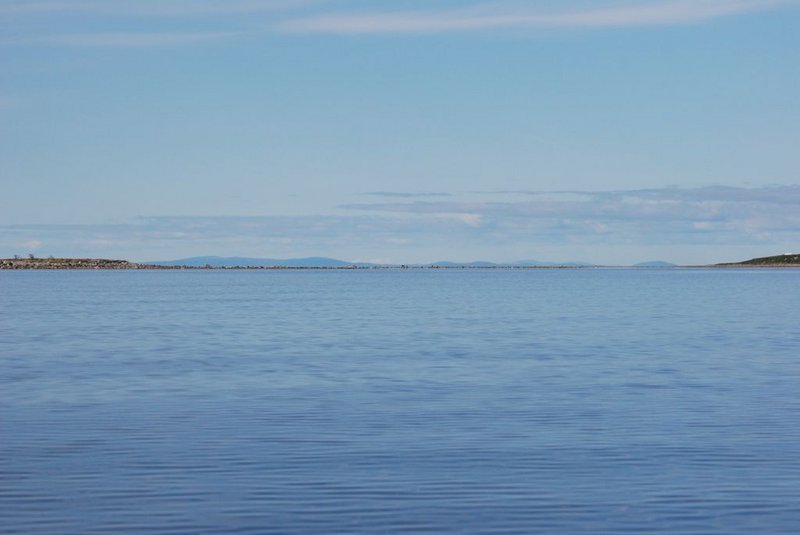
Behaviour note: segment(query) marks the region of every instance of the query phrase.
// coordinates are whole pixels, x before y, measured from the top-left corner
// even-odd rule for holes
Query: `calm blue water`
[[[795,534],[800,526],[800,270],[558,270],[410,271],[0,272],[0,530],[4,533],[558,533]]]

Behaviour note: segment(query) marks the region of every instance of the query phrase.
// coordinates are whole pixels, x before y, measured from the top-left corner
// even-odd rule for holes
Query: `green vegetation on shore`
[[[716,264],[719,266],[756,266],[773,267],[796,266],[800,267],[800,254],[784,254],[773,256],[756,258],[741,262],[733,263]]]

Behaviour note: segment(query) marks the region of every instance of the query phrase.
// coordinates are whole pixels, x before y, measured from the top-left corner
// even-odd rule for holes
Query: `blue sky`
[[[178,0],[0,0],[0,256],[19,254],[120,257],[142,260],[209,254],[275,257],[326,255],[349,260],[411,262],[440,260],[580,260],[604,263],[627,263],[656,258],[692,264],[800,250],[800,2],[789,0],[518,1]]]

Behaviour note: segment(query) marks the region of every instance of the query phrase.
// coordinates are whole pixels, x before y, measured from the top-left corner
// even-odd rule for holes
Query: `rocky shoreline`
[[[0,269],[34,269],[38,270],[75,269],[93,270],[102,269],[108,270],[135,269],[175,269],[172,267],[168,267],[135,263],[123,260],[98,259],[80,258],[9,258],[5,259],[0,259]]]

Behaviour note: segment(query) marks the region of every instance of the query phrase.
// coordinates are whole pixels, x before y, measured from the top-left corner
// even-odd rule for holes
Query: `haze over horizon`
[[[379,3],[356,0],[58,0],[0,0],[0,257],[25,254],[163,260],[205,255],[286,258],[325,256],[357,262],[422,263],[443,260],[508,262],[526,260],[628,264],[651,260],[699,265],[800,251],[800,2],[792,0],[441,1],[401,0]]]

